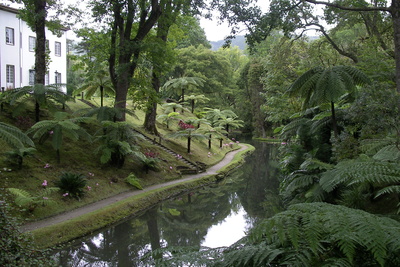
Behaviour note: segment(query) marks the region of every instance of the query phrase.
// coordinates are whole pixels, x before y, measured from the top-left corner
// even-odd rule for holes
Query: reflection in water
[[[280,201],[278,193],[278,171],[273,160],[276,158],[277,148],[263,143],[255,143],[256,151],[246,159],[246,163],[235,171],[221,183],[205,187],[164,202],[148,211],[142,216],[125,221],[98,234],[80,241],[80,243],[58,252],[54,256],[61,266],[142,266],[141,259],[155,249],[168,246],[173,247],[196,247],[205,246],[210,247],[229,246],[244,236],[246,232],[264,218],[274,215],[280,208]],[[161,258],[161,254],[152,254],[156,258]]]

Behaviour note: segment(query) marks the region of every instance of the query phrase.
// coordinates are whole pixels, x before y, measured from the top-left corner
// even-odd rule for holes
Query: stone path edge
[[[238,166],[243,162],[245,155],[254,151],[254,147],[247,144],[240,144],[240,149],[228,152],[222,160],[208,169],[205,172],[193,175],[185,175],[183,178],[160,184],[155,185],[148,187],[143,190],[128,191],[100,201],[42,220],[25,224],[19,229],[23,232],[30,232],[33,236],[38,246],[44,248],[67,242],[71,240],[91,234],[95,231],[108,226],[124,219],[124,217],[133,216],[164,200],[189,190],[203,186],[216,181],[216,177],[221,174],[224,176],[232,169]],[[104,224],[93,225],[93,221],[95,221],[96,215],[106,217]],[[112,209],[126,209],[120,214],[112,214]],[[243,157],[235,165],[233,160],[236,155]],[[73,238],[63,238],[67,232],[69,237],[72,231],[74,231]]]

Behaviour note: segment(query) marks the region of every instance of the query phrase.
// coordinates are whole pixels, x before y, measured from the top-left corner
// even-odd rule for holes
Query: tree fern
[[[348,262],[353,263],[360,260],[371,258],[374,264],[393,266],[395,262],[387,262],[387,260],[394,261],[391,257],[400,254],[400,223],[390,219],[373,215],[363,211],[348,208],[324,203],[310,203],[290,206],[288,210],[280,213],[271,218],[264,221],[259,226],[252,230],[249,236],[249,243],[254,244],[265,242],[274,245],[284,250],[286,254],[303,255],[307,260],[307,255],[311,255],[307,266],[313,266],[312,262],[321,259],[329,260],[330,256],[336,260],[341,259],[344,263]]]

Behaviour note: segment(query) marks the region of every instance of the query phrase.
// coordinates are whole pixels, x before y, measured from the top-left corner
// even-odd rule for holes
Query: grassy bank
[[[30,199],[38,199],[45,198],[49,200],[39,204],[35,203],[15,208],[14,216],[19,217],[22,223],[42,220],[101,200],[115,195],[135,189],[124,180],[128,175],[135,174],[143,188],[182,178],[178,168],[184,164],[175,156],[165,151],[159,147],[141,139],[133,144],[136,151],[144,153],[149,152],[158,156],[157,168],[149,171],[132,155],[127,156],[123,168],[116,168],[109,165],[100,163],[100,155],[96,151],[101,143],[96,137],[89,141],[81,139],[76,141],[63,137],[60,151],[61,161],[57,162],[56,153],[50,140],[34,140],[36,152],[30,157],[24,157],[23,164],[20,168],[8,160],[8,156],[4,153],[0,154],[0,174],[1,188],[14,188],[22,190],[28,194]],[[113,206],[107,211],[103,211],[88,220],[77,221],[72,225],[67,225],[56,230],[47,229],[42,232],[38,230],[33,233],[37,241],[42,247],[70,240],[79,236],[88,234],[95,229],[100,228],[146,208],[173,194],[198,186],[197,181],[192,185],[185,184],[152,194],[147,193],[140,198],[134,198],[126,202],[132,204],[118,204],[122,207]],[[171,122],[168,128],[165,123],[157,122],[157,126],[160,136],[155,136],[144,132],[143,123],[145,115],[143,111],[137,110],[134,115],[128,115],[126,121],[131,126],[151,139],[159,141],[165,146],[193,162],[200,162],[206,166],[216,165],[228,152],[238,149],[239,145],[224,137],[222,141],[224,146],[220,147],[220,140],[213,136],[210,150],[207,139],[199,140],[193,139],[191,145],[191,153],[187,153],[187,138],[177,139],[170,138],[169,134],[179,130],[177,121]],[[68,196],[64,196],[59,192],[54,192],[43,195],[49,187],[54,187],[61,175],[66,172],[81,174],[87,179],[84,196],[78,199]],[[5,105],[3,110],[0,114],[0,121],[16,126],[26,132],[34,123],[34,117],[33,106],[28,103],[25,111],[19,115],[13,113],[13,107]],[[85,104],[77,100],[76,102],[69,102],[66,110],[55,110],[68,112],[71,117],[75,117],[78,110],[90,108]],[[91,122],[86,122],[80,125],[91,135],[95,136],[102,130],[101,125],[93,118]],[[52,115],[55,111],[42,109],[41,121],[54,119]],[[13,149],[0,139],[0,145],[6,153]],[[9,203],[15,202],[15,196],[8,194],[2,197]],[[194,116],[189,111],[179,116],[183,121]],[[214,181],[216,177],[206,178],[205,183]],[[222,176],[233,167],[227,167],[222,172]],[[163,114],[163,109],[159,107],[159,114]],[[99,100],[93,99],[92,103],[96,104]],[[111,104],[110,100],[106,100],[106,104]],[[210,126],[202,125],[204,129]]]
[[[101,209],[61,223],[35,230],[29,233],[33,235],[35,242],[39,248],[47,248],[70,241],[77,238],[91,234],[95,231],[113,224],[127,217],[134,216],[139,213],[164,200],[175,196],[178,194],[215,182],[225,177],[229,172],[243,163],[245,155],[253,151],[255,147],[250,146],[245,150],[237,153],[231,162],[219,171],[217,175],[209,175],[194,180],[186,181],[145,192],[115,203]]]

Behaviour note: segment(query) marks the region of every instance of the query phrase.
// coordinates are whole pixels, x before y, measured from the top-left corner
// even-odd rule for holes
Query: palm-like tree
[[[181,109],[182,111],[183,114],[184,110],[186,110],[181,104],[172,102],[170,103],[166,103],[161,106],[164,108],[164,113],[177,112],[177,109]]]
[[[222,147],[222,142],[224,138],[224,134],[228,134],[227,133],[223,127],[216,127],[212,128],[208,128],[200,129],[203,134],[207,136],[208,140],[208,148],[211,149],[212,140],[213,134],[219,141],[220,139],[220,147]]]
[[[208,98],[201,94],[202,95],[192,95],[186,96],[186,100],[188,100],[190,104],[191,108],[191,113],[194,113],[195,105],[197,103],[203,103],[209,100],[209,98]]]
[[[138,143],[139,139],[143,139],[143,135],[135,133],[130,126],[125,122],[121,122],[103,121],[102,124],[103,128],[96,134],[101,142],[101,145],[95,151],[102,154],[100,159],[101,163],[109,163],[114,166],[121,169],[125,161],[126,156],[130,154],[135,154],[139,153],[136,146],[130,144],[133,143]]]
[[[171,112],[167,114],[162,114],[157,116],[157,119],[160,120],[161,120],[166,123],[167,129],[169,129],[169,123],[174,120],[177,120],[179,115],[181,115],[177,112]]]
[[[104,94],[112,95],[116,94],[108,74],[108,72],[103,69],[100,69],[93,74],[89,76],[85,83],[79,88],[74,92],[74,95],[80,94],[81,92],[85,92],[85,99],[90,99],[93,95],[99,91],[100,95],[101,102],[100,106],[103,107],[103,102]]]
[[[362,71],[350,66],[335,66],[330,68],[316,67],[306,72],[302,75],[289,87],[288,92],[293,96],[301,96],[304,100],[303,104],[304,108],[316,106],[325,103],[330,103],[331,107],[332,126],[335,136],[338,136],[339,132],[335,115],[335,108],[334,104],[346,93],[350,93],[354,91],[357,85],[362,85],[368,83],[369,79]]]
[[[217,125],[225,128],[225,130],[229,135],[229,130],[233,128],[234,129],[238,128],[243,127],[243,120],[240,120],[236,118],[221,118],[221,119],[217,121]]]
[[[186,118],[185,122],[196,126],[196,128],[201,128],[199,127],[203,124],[204,125],[209,125],[211,124],[208,120],[204,118],[191,117],[187,119]]]
[[[208,108],[204,108],[204,109],[206,112],[206,119],[207,119],[211,122],[211,126],[215,126],[219,124],[217,122],[222,119],[229,118],[236,118],[238,117],[233,111],[229,110],[224,110]]]
[[[35,106],[35,119],[38,123],[40,119],[40,111],[41,107],[47,104],[49,104],[52,102],[50,100],[60,103],[64,106],[67,100],[72,100],[72,98],[63,93],[59,88],[60,86],[59,84],[55,85],[50,85],[36,84],[32,86],[26,86],[21,88],[17,88],[13,90],[7,91],[8,96],[7,97],[12,105],[22,98],[33,99]],[[25,100],[19,102],[19,106],[25,104]]]
[[[165,137],[174,138],[186,138],[187,140],[187,153],[190,153],[191,151],[191,140],[194,139],[206,139],[207,137],[203,134],[196,131],[196,129],[192,128],[188,128],[174,133],[169,134]]]
[[[182,77],[178,78],[172,79],[166,82],[161,89],[161,91],[165,91],[169,93],[176,94],[180,95],[181,101],[184,102],[185,100],[184,96],[185,94],[185,90],[189,88],[190,87],[200,87],[204,85],[205,80],[199,77]]]
[[[53,147],[56,151],[57,162],[60,163],[60,150],[62,146],[63,137],[65,136],[75,141],[82,137],[90,141],[91,136],[82,128],[76,123],[87,121],[88,118],[68,118],[69,113],[61,112],[56,112],[54,115],[54,120],[46,120],[38,122],[32,126],[28,133],[34,133],[33,138],[38,138],[43,142],[47,139],[51,137]]]

